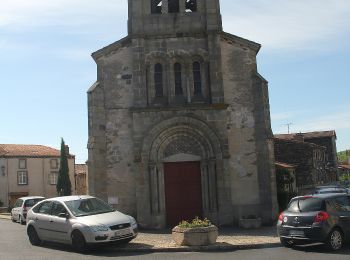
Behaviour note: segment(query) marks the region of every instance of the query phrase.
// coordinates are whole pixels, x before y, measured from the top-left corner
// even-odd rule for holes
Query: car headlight
[[[108,231],[109,229],[107,226],[103,225],[96,225],[94,226],[90,226],[89,228],[94,232],[101,232]]]
[[[133,228],[137,228],[137,223],[135,219],[131,216],[128,216],[130,220],[130,223]]]

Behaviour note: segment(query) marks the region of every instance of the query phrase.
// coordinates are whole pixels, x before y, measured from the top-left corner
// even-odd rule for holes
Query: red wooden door
[[[201,177],[200,162],[181,162],[179,163],[165,163],[164,166],[165,193],[165,197],[167,220],[167,225],[170,227],[176,226],[181,220],[190,220],[197,216],[202,217],[202,204],[201,181]]]

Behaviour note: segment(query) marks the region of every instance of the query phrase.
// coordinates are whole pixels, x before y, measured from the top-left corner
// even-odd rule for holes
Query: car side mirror
[[[58,217],[63,218],[69,219],[70,217],[71,216],[67,213],[60,213],[58,216]]]

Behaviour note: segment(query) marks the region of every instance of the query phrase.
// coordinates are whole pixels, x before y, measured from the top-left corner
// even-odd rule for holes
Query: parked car
[[[336,186],[323,186],[319,187],[316,187],[314,194],[318,194],[335,193],[348,193],[349,195],[348,189],[344,187]]]
[[[46,198],[39,196],[32,196],[30,197],[22,197],[18,199],[14,205],[14,206],[11,211],[11,220],[14,222],[18,222],[23,225],[27,223],[26,222],[27,212],[37,203],[41,201]]]
[[[345,241],[350,239],[350,196],[346,194],[316,194],[318,195],[296,197],[291,200],[286,211],[282,212],[278,218],[277,231],[281,242],[284,246],[289,247],[299,243],[318,242],[324,243],[332,250],[339,250],[343,245]]]
[[[69,244],[77,251],[83,252],[90,244],[99,244],[112,242],[127,243],[136,237],[138,233],[138,227],[134,218],[117,211],[100,199],[90,196],[85,195],[83,196],[72,196],[52,198],[42,201],[28,212],[27,234],[32,245],[40,245],[42,241],[51,241]]]

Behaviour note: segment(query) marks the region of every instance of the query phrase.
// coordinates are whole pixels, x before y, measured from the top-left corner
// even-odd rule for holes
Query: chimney
[[[70,155],[69,150],[69,146],[67,145],[65,145],[65,152],[68,157]]]
[[[304,137],[302,133],[298,133],[294,135],[293,139],[297,141],[304,142]]]

